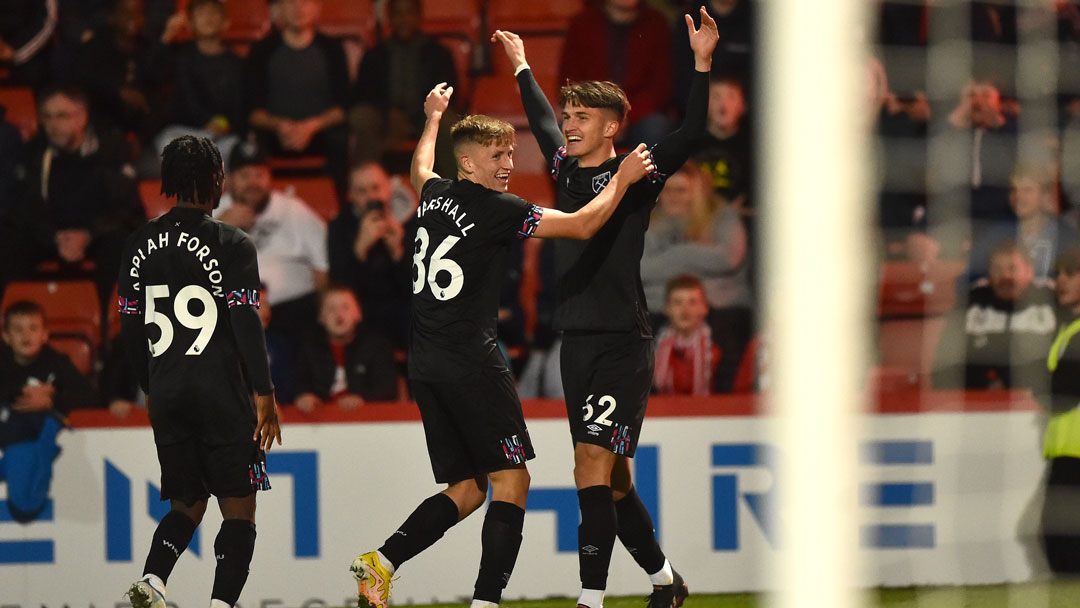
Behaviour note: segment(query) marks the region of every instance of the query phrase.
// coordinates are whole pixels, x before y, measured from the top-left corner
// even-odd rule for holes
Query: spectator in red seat
[[[363,317],[359,301],[347,286],[339,285],[329,287],[323,295],[318,321],[326,333],[306,343],[301,355],[297,386],[299,394],[295,402],[300,411],[309,413],[325,402],[334,402],[343,409],[350,410],[363,405],[365,401],[392,401],[398,398],[398,382],[391,343],[370,327],[361,325]]]
[[[341,42],[317,32],[315,27],[321,8],[321,0],[273,0],[280,26],[254,45],[247,59],[246,91],[250,107],[249,124],[273,156],[325,155],[328,168],[340,192],[344,192],[348,133],[344,125],[348,96],[349,77],[345,52]]]
[[[266,153],[255,144],[246,142],[236,146],[229,159],[227,189],[214,213],[215,218],[244,230],[252,237],[258,253],[260,276],[268,291],[267,300],[275,310],[266,334],[282,342],[283,349],[297,350],[309,334],[317,330],[318,293],[326,287],[328,270],[326,224],[307,204],[295,196],[279,191],[271,191],[271,174]]]
[[[55,438],[64,423],[64,417],[72,409],[88,405],[87,398],[91,393],[88,381],[76,369],[69,358],[47,345],[48,335],[41,306],[29,300],[12,303],[4,312],[3,346],[0,352],[0,479],[7,481],[7,504],[12,516],[19,522],[29,522],[36,518],[47,506],[49,482],[52,476],[52,460],[60,453]]]
[[[708,310],[704,287],[699,279],[691,275],[679,275],[667,283],[665,311],[670,323],[661,330],[656,340],[656,353],[654,375],[654,391],[663,394],[676,394],[706,396],[712,392],[713,378],[721,358],[721,350],[712,340],[711,331],[706,321]]]
[[[743,351],[753,332],[752,295],[749,279],[749,254],[746,229],[735,207],[716,195],[706,174],[694,162],[689,162],[669,178],[660,194],[646,233],[641,264],[641,279],[649,310],[659,311],[665,308],[666,287],[669,281],[682,274],[693,274],[702,282],[710,311],[708,317],[713,339],[720,345],[723,357],[715,376],[714,392],[730,393]]]
[[[331,282],[349,286],[365,305],[365,315],[369,326],[379,327],[401,348],[405,348],[409,323],[409,304],[412,291],[412,247],[416,229],[414,214],[410,213],[410,220],[403,226],[390,211],[394,190],[390,177],[378,163],[368,161],[355,166],[350,172],[348,195],[348,204],[328,226],[328,238],[330,277]]]
[[[45,90],[39,98],[40,134],[27,145],[25,200],[19,215],[19,232],[32,261],[57,260],[62,266],[77,267],[85,260],[91,260],[95,266],[94,275],[101,294],[109,294],[119,269],[119,258],[126,236],[145,219],[127,146],[116,130],[91,124],[87,98],[81,90],[67,86],[57,86]]]
[[[1053,339],[1057,324],[1054,301],[1054,290],[1044,282],[1035,282],[1034,267],[1024,248],[1014,241],[1005,241],[995,247],[989,258],[989,280],[978,283],[970,292],[966,309],[954,311],[948,320],[939,342],[933,377],[934,388],[999,389],[1013,388],[1044,389],[1046,380],[1045,358]]]
[[[418,139],[426,120],[423,108],[423,101],[428,91],[441,82],[456,88],[458,79],[451,52],[436,40],[421,31],[422,9],[420,0],[389,0],[388,7],[391,35],[365,53],[360,64],[352,100],[354,104],[350,117],[358,144],[354,155],[357,160],[381,161],[384,152],[400,144]],[[449,162],[451,170],[455,167],[452,152],[449,148],[449,127],[445,127],[445,133],[441,132],[437,145],[438,167]],[[442,124],[451,126],[455,121],[448,117]],[[454,174],[449,170],[442,174]]]
[[[243,61],[225,46],[222,36],[227,25],[223,0],[190,0],[186,13],[178,13],[181,23],[186,23],[194,36],[194,40],[179,45],[174,49],[173,64],[175,75],[167,119],[169,125],[156,137],[156,148],[159,155],[170,141],[182,135],[189,134],[212,139],[218,147],[223,158],[227,158],[244,127]]]
[[[631,147],[642,141],[651,147],[675,127],[667,114],[672,94],[671,33],[663,15],[650,7],[642,0],[604,0],[601,7],[587,7],[572,20],[568,26],[560,69],[560,81],[608,80],[617,84],[625,91],[631,105],[627,129],[618,135],[618,140]]]

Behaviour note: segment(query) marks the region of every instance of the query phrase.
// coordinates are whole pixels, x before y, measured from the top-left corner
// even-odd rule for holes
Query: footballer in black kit
[[[162,154],[162,193],[178,200],[170,211],[146,224],[128,239],[119,278],[118,301],[124,344],[145,393],[161,470],[161,499],[171,501],[172,510],[160,521],[142,576],[128,591],[134,606],[164,606],[165,583],[202,517],[210,495],[216,496],[224,519],[214,547],[218,559],[212,598],[222,606],[234,606],[243,588],[255,542],[255,491],[270,489],[263,451],[280,438],[264,335],[258,315],[260,281],[255,246],[245,232],[209,217],[220,196],[224,177],[221,156],[210,140],[185,136],[171,142]]]
[[[561,373],[575,455],[575,475],[582,520],[579,528],[580,606],[602,608],[613,542],[617,535],[652,581],[651,608],[679,607],[689,593],[683,579],[670,565],[656,540],[652,520],[633,487],[628,459],[635,454],[653,377],[653,337],[640,276],[640,261],[651,212],[666,178],[685,163],[705,126],[712,53],[719,38],[715,23],[701,7],[699,28],[690,15],[684,16],[696,66],[684,123],[652,148],[655,170],[626,191],[611,219],[588,241],[560,241],[555,244],[556,294],[555,329],[562,332]],[[526,114],[557,187],[557,209],[571,213],[609,187],[609,180],[623,156],[615,154],[614,139],[630,108],[625,94],[615,83],[592,81],[569,83],[560,91],[562,127],[528,67],[522,38],[510,32],[496,31],[491,41],[501,42],[513,65]]]
[[[469,116],[456,123],[451,131],[458,170],[455,180],[443,179],[433,172],[435,138],[452,90],[443,83],[432,90],[425,103],[427,122],[412,162],[412,184],[421,194],[412,266],[412,328],[408,357],[410,385],[422,416],[429,455],[436,481],[448,484],[447,489],[423,501],[378,550],[359,555],[350,566],[358,583],[360,605],[386,607],[393,575],[402,564],[437,541],[447,530],[485,503],[489,482],[493,493],[483,524],[481,562],[474,590],[472,608],[497,607],[519,551],[529,477],[525,462],[535,456],[509,366],[495,343],[500,286],[508,246],[512,240],[533,237],[589,238],[608,219],[626,188],[654,168],[650,156],[642,145],[614,168],[609,189],[572,214],[540,208],[506,192],[513,166],[514,128],[505,122],[485,116]]]

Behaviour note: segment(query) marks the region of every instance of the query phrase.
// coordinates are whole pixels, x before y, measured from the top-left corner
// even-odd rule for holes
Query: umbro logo
[[[586,427],[586,428],[594,433],[598,433],[602,430],[601,427],[595,424],[591,424]]]
[[[599,193],[609,184],[611,177],[611,172],[607,170],[607,172],[594,176],[592,180],[592,188],[595,193]]]
[[[580,554],[587,556],[594,556],[598,555],[598,551],[599,551],[598,547],[591,545],[587,545],[580,548]]]

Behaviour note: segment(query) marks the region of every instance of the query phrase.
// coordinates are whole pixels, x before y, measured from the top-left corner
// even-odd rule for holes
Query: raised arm
[[[618,170],[601,193],[579,210],[569,214],[553,209],[545,209],[543,216],[532,236],[543,238],[567,238],[584,240],[592,237],[609,219],[629,186],[654,170],[651,155],[644,144],[641,144],[622,161]]]
[[[435,147],[440,121],[449,104],[450,98],[453,92],[453,87],[448,87],[445,82],[436,85],[429,93],[425,101],[424,108],[427,119],[421,136],[415,149],[411,164],[411,181],[414,189],[417,193],[421,192],[424,184],[431,179],[441,177],[433,171],[435,156]]]
[[[536,81],[526,60],[524,44],[520,36],[508,31],[496,30],[492,37],[492,42],[501,42],[512,64],[520,88],[522,101],[531,129],[548,163],[551,163],[556,151],[563,146],[563,138],[554,112]]]
[[[695,71],[692,77],[686,112],[683,122],[677,130],[663,138],[654,148],[654,158],[659,172],[668,175],[679,169],[689,157],[695,140],[704,132],[707,116],[709,91],[708,91],[713,52],[719,39],[716,23],[702,6],[700,10],[701,28],[696,28],[690,14],[685,15],[691,49],[694,53]]]

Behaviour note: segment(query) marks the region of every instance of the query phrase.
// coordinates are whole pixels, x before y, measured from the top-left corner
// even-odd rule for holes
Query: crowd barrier
[[[1044,417],[1029,396],[1019,393],[888,393],[862,421],[858,460],[861,585],[973,584],[1031,580],[1043,571],[1034,540],[1044,467],[1039,448]],[[355,590],[347,567],[356,554],[377,547],[418,503],[435,491],[416,407],[404,404],[374,404],[349,413],[332,406],[309,418],[291,407],[283,410],[285,446],[275,447],[267,458],[273,489],[259,498],[257,548],[241,603],[242,608],[354,606]],[[783,513],[774,517],[773,502],[780,473],[773,466],[778,446],[755,397],[652,398],[635,462],[638,491],[652,513],[663,548],[694,592],[757,591],[770,587],[770,558],[776,549]],[[158,468],[151,432],[141,411],[121,422],[102,411],[86,411],[72,415],[73,431],[62,433],[49,507],[41,520],[27,525],[12,522],[0,505],[0,605],[4,608],[118,608],[129,605],[120,596],[139,575],[156,523],[168,509],[158,498]],[[524,405],[538,457],[529,463],[532,481],[520,558],[505,595],[508,599],[577,595],[576,537],[578,515],[565,410],[560,401],[528,401]],[[439,543],[402,567],[394,587],[394,604],[464,601],[470,596],[480,554],[481,512],[453,528]],[[220,518],[212,507],[169,581],[169,603],[177,608],[207,606],[214,568],[213,543]],[[646,595],[650,590],[648,579],[617,544],[609,581],[609,595]]]

